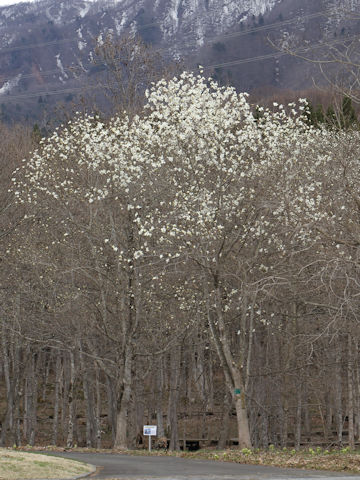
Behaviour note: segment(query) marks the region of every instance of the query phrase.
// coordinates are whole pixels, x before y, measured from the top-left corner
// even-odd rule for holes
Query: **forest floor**
[[[188,458],[193,458],[212,459],[220,461],[228,461],[246,464],[263,465],[291,468],[310,469],[334,471],[353,473],[360,473],[360,451],[354,452],[350,452],[347,448],[340,450],[332,451],[313,448],[309,448],[305,450],[296,451],[291,449],[277,450],[250,450],[246,449],[240,450],[230,449],[222,451],[210,450],[200,450],[196,452],[181,452],[181,456]]]
[[[54,451],[65,451],[95,453],[121,453],[142,456],[172,456],[190,459],[204,459],[222,462],[234,462],[244,464],[271,466],[287,468],[312,469],[349,473],[360,473],[360,450],[352,451],[347,447],[342,449],[331,450],[323,449],[317,447],[302,449],[298,451],[289,448],[280,450],[271,447],[267,450],[254,449],[256,450],[244,449],[240,450],[235,447],[224,450],[208,449],[202,449],[193,452],[185,451],[172,452],[164,450],[152,450],[151,453],[144,449],[130,450],[123,451],[106,449],[107,450],[101,450],[81,448],[67,449],[59,449],[52,447],[39,447],[39,450]]]
[[[193,452],[151,452],[150,455],[175,455],[182,458],[205,459],[246,464],[274,466],[288,468],[313,469],[352,473],[360,473],[360,451],[350,451],[347,447],[340,450],[324,450],[316,447],[299,450],[287,449],[279,450],[270,448],[269,450],[254,450],[246,449],[240,450],[235,448],[223,450],[209,449],[203,449]],[[149,452],[142,450],[137,450],[130,452],[137,455],[149,455]]]
[[[25,479],[30,479],[34,478],[41,479],[57,478],[62,477],[73,477],[88,473],[93,471],[93,467],[78,461],[70,460],[57,457],[47,456],[36,453],[28,453],[11,449],[0,448],[0,480]]]

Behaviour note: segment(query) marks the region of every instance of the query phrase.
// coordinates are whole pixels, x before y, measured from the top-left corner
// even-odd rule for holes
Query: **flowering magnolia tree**
[[[222,88],[210,80],[187,72],[169,81],[159,81],[147,94],[147,102],[142,115],[130,119],[125,113],[105,123],[96,117],[78,118],[43,141],[40,147],[14,176],[17,201],[36,207],[28,222],[37,233],[36,258],[47,264],[51,263],[56,271],[72,272],[70,285],[76,298],[88,291],[96,292],[96,311],[92,317],[105,342],[117,349],[113,359],[114,371],[99,359],[100,364],[117,382],[117,421],[116,446],[127,446],[127,413],[132,390],[135,341],[143,332],[146,301],[161,282],[170,283],[174,277],[175,300],[182,311],[180,318],[190,324],[200,316],[209,330],[224,373],[225,380],[236,407],[240,448],[252,446],[245,402],[252,356],[252,334],[255,330],[256,315],[262,302],[269,302],[277,285],[285,280],[278,275],[287,257],[311,247],[321,238],[317,225],[330,218],[319,191],[323,184],[321,178],[312,174],[329,160],[328,138],[324,132],[307,126],[305,116],[306,102],[300,102],[300,116],[294,109],[295,105],[279,106],[273,111],[259,109],[257,120],[253,116],[246,94],[237,94],[233,87]],[[94,355],[101,356],[89,338],[86,345]],[[185,270],[187,278],[183,285],[177,285]],[[271,319],[258,316],[265,323]]]

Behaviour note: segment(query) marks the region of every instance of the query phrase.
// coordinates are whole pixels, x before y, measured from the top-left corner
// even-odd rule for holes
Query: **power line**
[[[204,69],[212,69],[225,67],[229,67],[253,62],[276,58],[286,55],[284,52],[279,52],[277,53],[276,53],[264,55],[254,57],[250,57],[245,59],[239,59],[232,61],[216,64],[204,66],[201,67]]]
[[[27,93],[7,96],[4,98],[0,97],[0,102],[2,103],[7,100],[14,100],[30,98],[34,98],[42,96],[49,96],[65,94],[82,92],[86,90],[99,88],[97,86],[86,87],[77,87],[65,89],[48,91],[45,90],[26,94]]]
[[[59,45],[76,41],[77,40],[81,40],[77,37],[73,37],[75,38],[69,38],[57,40],[50,41],[36,44],[24,45],[13,47],[5,48],[0,50],[0,54],[5,54],[14,52],[18,51],[31,49],[40,48],[53,45]]]
[[[269,30],[286,25],[288,25],[300,20],[309,20],[330,14],[332,9],[326,9],[316,13],[305,15],[298,15],[290,19],[277,22],[267,25],[263,25],[258,27],[254,27],[243,32],[235,32],[228,34],[216,36],[209,40],[213,41],[216,39],[225,39],[254,33],[265,30]],[[55,40],[36,44],[24,45],[2,49],[0,50],[0,54],[5,53],[10,53],[14,51],[18,51],[54,45],[60,45],[65,43],[78,41],[82,39],[78,37],[72,37],[67,39]],[[137,30],[143,30],[155,26],[159,26],[159,22],[152,22],[150,23],[137,26]],[[198,46],[198,42],[192,42],[184,45],[185,47]],[[125,27],[130,28],[135,21],[134,20]],[[350,11],[349,14],[354,13]],[[165,49],[161,48],[160,51]],[[209,42],[204,43],[208,44]]]
[[[312,14],[294,17],[290,19],[277,22],[270,24],[252,28],[245,31],[231,33],[212,37],[210,41],[206,41],[203,45],[208,45],[216,40],[231,39],[229,38],[239,37],[265,30],[269,30],[286,25],[288,25],[300,20],[308,20],[316,18],[322,16],[326,16],[326,13],[330,13],[330,10],[326,10]],[[185,47],[198,46],[197,42],[193,42],[185,45]]]
[[[233,60],[233,61],[203,66],[204,69],[216,68],[227,67],[232,67],[237,65],[241,65],[245,63],[255,62],[264,60],[268,60],[272,58],[278,58],[282,57],[286,55],[290,55],[290,53],[281,51],[274,53],[270,53],[266,55],[260,55],[256,57],[252,57],[241,59]],[[344,41],[351,41],[359,38],[359,35],[353,35],[344,39],[332,40],[326,43],[320,42],[305,48],[306,47],[294,51],[295,54],[299,54],[308,52],[319,48],[326,47],[340,43],[344,43]]]
[[[229,34],[217,35],[207,40],[202,46],[210,44],[217,40],[224,40],[236,37],[239,37],[259,32],[265,30],[271,30],[278,27],[291,24],[300,20],[308,20],[324,16],[331,11],[328,8],[322,11],[312,14],[294,17],[290,19],[249,29],[243,32],[234,32]],[[73,38],[65,39],[57,41],[44,42],[44,43],[25,46],[14,47],[0,50],[0,53],[8,53],[19,50],[37,48],[53,45],[58,45],[82,40],[78,37]],[[42,76],[46,76],[58,73],[58,69],[40,72]],[[153,26],[158,26],[157,21],[137,27],[139,30]],[[39,74],[33,73],[28,74],[22,74],[21,79],[35,77]],[[199,45],[195,42],[194,42],[183,45],[183,48],[189,48]],[[155,50],[160,53],[169,50],[164,47]],[[86,63],[84,68],[93,66],[93,63]],[[4,83],[12,79],[10,78],[4,80]],[[75,67],[65,67],[68,70]]]
[[[216,64],[205,66],[203,66],[204,69],[228,67],[235,66],[247,63],[266,60],[268,59],[279,58],[286,55],[290,55],[289,53],[280,51],[275,53],[255,57],[251,57],[244,59],[239,59],[232,61]],[[359,35],[354,35],[343,39],[339,39],[330,41],[325,43],[321,42],[308,47],[299,49],[293,52],[296,54],[299,54],[318,49],[319,48],[327,47],[335,44],[344,43],[344,41],[351,41],[359,38]]]
[[[92,89],[93,90],[98,88],[98,86],[88,86],[86,87],[76,87],[62,90],[42,91],[26,94],[9,95],[5,97],[0,97],[0,101],[3,103],[7,101],[10,101],[27,98],[32,98],[42,96],[51,96],[60,94],[84,92],[84,91]],[[275,53],[242,59],[238,59],[233,61],[204,66],[201,67],[206,70],[211,69],[235,66],[248,63],[282,57],[289,54],[285,52],[277,52]],[[324,47],[344,42],[344,39],[337,39],[326,43],[320,42],[311,46],[299,50],[295,53],[304,53]],[[352,41],[350,40],[360,37],[357,35],[346,38],[346,41]]]
[[[252,28],[242,32],[235,32],[228,34],[214,36],[208,41],[203,44],[207,44],[219,39],[219,40],[252,34],[264,30],[270,30],[274,28],[293,23],[300,20],[308,20],[322,16],[326,16],[327,13],[331,13],[329,9],[312,14],[294,17],[290,19],[270,24]],[[29,49],[40,48],[53,45],[59,45],[70,42],[81,41],[81,38],[76,37],[40,43],[36,44],[24,45],[2,49],[0,50],[0,54],[5,53],[10,53],[14,51],[27,50]],[[148,28],[152,26],[160,26],[156,21],[151,23],[137,26],[137,30],[140,30]],[[198,42],[193,42],[183,45],[186,48],[194,46],[198,46]],[[158,51],[168,50],[165,48],[161,48]],[[130,24],[125,28],[130,28],[132,24]]]
[[[49,91],[44,90],[36,92],[3,96],[0,96],[0,100],[2,103],[19,99],[32,98],[43,96],[50,96],[69,93],[76,93],[91,89],[96,89],[98,86],[89,86],[87,87],[75,87],[66,89]],[[278,52],[274,53],[241,59],[237,59],[232,61],[203,66],[202,67],[207,70],[216,68],[229,67],[260,61],[277,58],[278,58],[289,54],[285,52]],[[342,43],[345,41],[350,41],[358,37],[358,35],[354,35],[345,39],[338,39],[331,41],[325,43],[321,42],[296,51],[297,54],[306,52],[331,45]],[[43,75],[50,75],[58,72],[58,69],[43,72],[39,72]],[[246,32],[239,32],[240,35],[243,35],[254,32],[254,28]],[[22,78],[28,78],[37,74],[24,74]],[[85,66],[96,66],[90,62],[89,64],[85,64]],[[310,15],[314,19],[314,15],[319,16],[321,13]],[[278,25],[283,22],[279,22],[275,25]],[[295,21],[297,19],[292,19],[291,21]],[[289,23],[290,20],[284,22]],[[70,67],[66,69],[70,71]],[[105,65],[104,63],[99,65]]]
[[[217,35],[207,40],[203,45],[207,45],[217,40],[224,40],[236,37],[239,37],[255,33],[264,30],[270,30],[281,26],[290,24],[296,21],[303,20],[308,20],[323,16],[329,13],[329,9],[312,14],[293,17],[293,18],[270,24],[252,28],[242,32],[234,32],[229,34]],[[23,49],[42,47],[57,44],[57,45],[69,42],[80,41],[79,37],[75,37],[70,39],[66,39],[27,46],[23,46],[0,50],[0,54]],[[40,72],[41,76],[46,76],[58,73],[58,68],[46,71]],[[36,77],[38,73],[31,73],[27,74],[23,74],[20,80],[27,78]],[[138,30],[156,25],[158,24],[154,22],[138,27]],[[199,45],[195,42],[194,42],[183,45],[184,49]],[[168,49],[164,47],[155,50],[160,54]],[[92,63],[86,63],[84,68],[94,66]],[[12,79],[10,78],[4,80],[4,83]],[[75,67],[65,67],[68,70]]]
[[[23,45],[1,49],[0,50],[0,54],[12,53],[12,52],[32,49],[55,45],[61,45],[61,44],[74,42],[83,40],[78,36],[75,37],[67,38],[34,44],[27,45]],[[153,22],[153,23],[146,24],[138,27],[138,31],[158,24]],[[128,28],[132,25],[130,25],[126,28]]]
[[[59,74],[59,68],[54,69],[45,71],[40,71],[37,73],[21,74],[21,78],[18,80],[28,79],[26,78],[36,77],[40,74],[43,77],[49,76],[55,74]],[[73,67],[65,67],[64,71],[65,70],[69,72],[70,72]],[[11,80],[11,78],[9,78],[3,83],[5,84],[6,82]]]

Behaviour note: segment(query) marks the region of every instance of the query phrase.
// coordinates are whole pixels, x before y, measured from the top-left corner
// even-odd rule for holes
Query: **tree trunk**
[[[179,346],[173,348],[170,354],[170,390],[168,412],[168,421],[170,428],[170,441],[169,450],[179,450],[178,427],[177,409],[179,390],[180,362],[181,352]]]
[[[131,346],[127,345],[125,349],[124,369],[122,385],[122,391],[118,403],[118,407],[116,417],[116,434],[114,446],[115,448],[124,449],[128,449],[128,416],[132,387],[132,357]]]
[[[19,444],[20,442],[19,436],[16,432],[19,424],[19,401],[20,387],[22,380],[22,376],[20,370],[20,347],[13,336],[10,333],[6,336],[6,331],[3,327],[2,343],[2,347],[4,362],[4,368],[6,388],[6,410],[5,417],[2,421],[0,439],[0,446],[5,446],[9,437],[8,432],[10,431],[12,438],[12,444]]]
[[[222,412],[222,416],[221,421],[219,437],[217,448],[219,449],[223,449],[226,447],[229,436],[229,427],[230,419],[229,417],[232,405],[232,398],[229,392],[226,390],[224,397]]]
[[[302,388],[300,383],[297,388],[297,404],[296,413],[295,434],[295,449],[299,450],[300,448],[301,438],[302,416]]]
[[[106,377],[107,403],[107,407],[108,413],[107,417],[108,421],[108,425],[111,429],[112,435],[112,444],[115,445],[116,431],[116,396],[114,390],[114,383],[109,375],[105,373]]]
[[[343,426],[342,403],[342,377],[341,373],[342,351],[342,347],[341,342],[339,337],[337,337],[336,356],[335,379],[335,405],[336,411],[335,415],[336,421],[337,435],[338,445],[341,446],[343,442]]]
[[[245,396],[245,392],[241,392],[240,394],[236,395],[235,400],[235,405],[237,417],[237,426],[238,436],[239,448],[243,449],[244,448],[251,448],[250,430],[249,429],[248,418],[246,409]]]
[[[34,446],[35,442],[35,438],[37,427],[37,410],[38,388],[38,375],[40,356],[39,354],[31,354],[31,369],[30,386],[31,392],[30,417],[29,441],[28,440],[29,445]]]
[[[52,436],[52,444],[56,446],[58,441],[58,431],[59,419],[60,397],[60,384],[63,373],[62,370],[60,351],[57,351],[56,362],[55,382],[54,403],[53,429]]]
[[[3,365],[6,389],[6,411],[5,416],[2,420],[1,423],[0,446],[5,446],[5,442],[8,429],[12,427],[14,414],[13,410],[14,394],[14,383],[15,379],[10,377],[10,359],[9,350],[11,345],[9,341],[7,344],[7,332],[5,328],[5,321],[2,326],[1,344],[2,348]]]
[[[86,444],[87,448],[95,446],[95,430],[94,401],[93,390],[91,384],[90,384],[88,368],[82,351],[80,351],[80,363],[82,372],[83,388],[84,396],[86,411]]]
[[[43,379],[42,399],[43,404],[44,403],[45,403],[47,395],[47,391],[46,390],[47,388],[50,371],[51,361],[51,356],[45,353],[44,358],[44,363],[45,365]]]
[[[359,441],[360,437],[360,382],[359,359],[359,344],[358,340],[355,340],[355,353],[354,362],[355,374],[356,384],[355,397],[356,401],[355,405],[356,411],[355,418],[356,422],[356,440]]]
[[[96,448],[99,449],[101,448],[101,400],[100,379],[100,375],[98,366],[96,362],[95,362],[94,366],[95,370],[95,382],[96,388],[95,386],[96,394],[96,408],[95,412],[96,430]]]
[[[74,387],[75,379],[75,364],[74,353],[70,350],[70,380],[68,394],[68,424],[67,439],[66,444],[68,448],[73,447],[74,443],[75,417],[75,402],[74,395],[75,391]]]
[[[352,339],[350,334],[348,334],[348,358],[347,369],[348,391],[348,436],[349,446],[351,450],[355,450],[354,420],[354,409],[353,386],[353,368],[354,366],[352,348]]]
[[[156,375],[156,407],[157,427],[158,437],[163,438],[165,434],[164,430],[163,415],[163,360],[161,355],[158,360],[157,370]]]
[[[207,301],[208,320],[213,340],[224,372],[226,384],[234,400],[237,416],[237,428],[238,432],[239,448],[252,448],[245,398],[245,386],[242,379],[241,366],[241,361],[235,361],[230,348],[231,342],[226,330],[226,327],[223,315],[222,301],[222,297],[217,274],[213,277],[215,300],[215,312],[210,306],[210,295],[208,289],[208,284],[205,278],[205,294]]]

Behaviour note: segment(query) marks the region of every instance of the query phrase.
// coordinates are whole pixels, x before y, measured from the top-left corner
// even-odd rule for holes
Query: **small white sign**
[[[151,425],[144,425],[143,430],[144,437],[145,436],[156,436],[157,434],[157,426]]]

